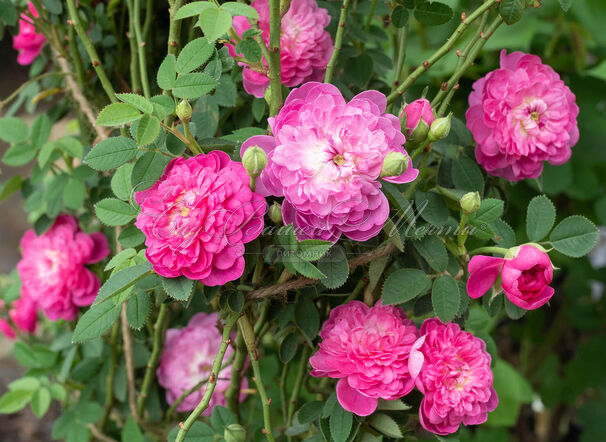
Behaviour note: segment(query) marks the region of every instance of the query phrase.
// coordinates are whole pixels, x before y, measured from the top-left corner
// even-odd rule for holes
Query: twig
[[[328,63],[324,79],[324,82],[329,83],[331,82],[336,63],[341,50],[342,42],[344,34],[350,0],[343,0],[341,8],[340,16],[337,30],[335,40],[334,48]]]
[[[147,75],[147,69],[145,53],[145,42],[143,41],[140,18],[140,12],[141,8],[140,4],[140,0],[134,0],[134,27],[137,44],[136,46],[139,62],[139,68],[144,95],[147,99],[151,95],[148,76]]]
[[[302,277],[296,279],[255,290],[248,294],[248,299],[261,299],[283,294],[291,290],[294,290],[318,283],[318,280],[309,278]],[[395,246],[391,243],[386,245],[373,251],[361,255],[349,261],[349,266],[350,270],[353,270],[359,266],[366,264],[381,257],[389,255],[396,250]]]
[[[270,97],[270,117],[277,114],[282,104],[281,62],[281,52],[280,45],[281,25],[280,0],[269,0],[270,24],[270,29],[269,44],[270,54],[268,62],[269,63]]]
[[[123,302],[121,313],[121,318],[123,339],[124,353],[128,386],[128,403],[131,414],[136,422],[140,423],[140,417],[136,405],[136,393],[135,382],[132,339],[127,317],[127,304]]]
[[[113,387],[115,376],[118,356],[117,341],[120,329],[120,323],[116,321],[112,328],[110,336],[110,365],[106,380],[106,398],[103,417],[100,423],[100,430],[104,429],[114,404],[114,387]]]
[[[101,431],[93,424],[92,423],[88,425],[88,427],[94,437],[99,440],[103,442],[117,442],[116,440],[106,435]]]
[[[174,442],[183,442],[187,434],[191,427],[198,418],[208,407],[213,393],[216,386],[217,379],[221,368],[224,356],[230,341],[230,334],[239,315],[231,313],[225,318],[221,344],[212,366],[211,373],[205,392],[201,401],[188,417],[182,424]]]

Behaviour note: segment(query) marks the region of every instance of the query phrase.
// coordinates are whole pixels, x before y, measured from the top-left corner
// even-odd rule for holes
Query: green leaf
[[[440,195],[432,192],[425,193],[421,192],[416,192],[415,197],[415,202],[417,210],[422,218],[431,224],[437,226],[441,226],[447,222],[449,213],[448,208]]]
[[[164,289],[168,295],[177,300],[182,301],[188,301],[193,292],[194,286],[194,281],[183,276],[175,278],[162,278],[162,284]]]
[[[368,273],[369,279],[369,283],[370,287],[374,290],[378,283],[390,259],[390,256],[385,256],[372,261],[369,264],[369,269]]]
[[[349,266],[345,255],[344,250],[341,246],[335,245],[316,263],[318,268],[326,277],[320,280],[321,283],[328,288],[333,289],[340,287],[346,282],[349,275]]]
[[[36,155],[36,151],[35,147],[29,144],[23,143],[17,143],[19,144],[14,144],[7,150],[3,156],[2,161],[9,166],[17,167],[22,166],[28,163],[34,159]]]
[[[126,103],[112,103],[104,108],[99,114],[95,123],[100,126],[118,126],[138,120],[141,116],[141,112],[135,107]]]
[[[495,234],[494,240],[496,244],[502,247],[510,248],[516,246],[516,237],[515,233],[509,224],[502,220],[498,219],[491,224],[492,229],[494,230]]]
[[[494,387],[498,395],[499,403],[495,411],[488,413],[487,426],[509,427],[515,425],[517,421],[521,405],[525,403],[530,403],[533,399],[533,391],[531,386],[527,380],[513,367],[509,364],[501,359],[497,359],[493,369]]]
[[[127,309],[127,319],[130,326],[135,329],[139,330],[144,326],[150,314],[151,308],[150,294],[143,291],[138,291],[128,300]]]
[[[453,182],[456,188],[468,191],[477,191],[481,193],[483,192],[484,182],[481,171],[474,161],[464,156],[462,156],[452,161],[452,176]]]
[[[320,327],[320,323],[318,311],[314,302],[309,298],[304,296],[300,296],[296,303],[295,310],[295,321],[297,325],[302,331],[307,338],[311,341],[316,337]]]
[[[403,398],[399,399],[389,400],[381,399],[380,397],[378,407],[377,405],[377,410],[396,411],[404,411],[413,408],[402,400]]]
[[[51,401],[51,396],[50,392],[47,388],[43,387],[33,393],[30,404],[33,413],[39,418],[45,415],[50,405]]]
[[[232,25],[232,16],[228,11],[220,8],[212,8],[210,7],[205,9],[201,12],[198,24],[201,28],[206,38],[211,42],[213,42],[223,35],[226,34]]]
[[[391,15],[391,20],[393,25],[397,28],[401,28],[405,26],[409,18],[409,14],[407,9],[400,5],[397,5],[394,9]]]
[[[408,268],[410,269],[400,269],[393,272],[388,276],[383,286],[382,295],[382,301],[384,305],[392,305],[401,304],[410,301],[427,292],[431,285],[431,281],[425,272],[417,269]]]
[[[533,198],[530,202],[527,209],[526,224],[527,235],[530,241],[537,242],[546,237],[555,223],[556,215],[556,209],[550,199],[543,195],[540,195]]]
[[[210,43],[204,38],[198,38],[189,42],[181,51],[177,59],[176,68],[177,73],[182,74],[188,73],[194,70],[206,62],[214,52],[214,45]]]
[[[563,11],[566,12],[568,11],[572,4],[572,0],[559,0],[560,5]]]
[[[396,421],[391,417],[384,413],[374,413],[370,419],[369,423],[375,429],[389,437],[399,439],[403,439],[404,437],[403,433]]]
[[[315,279],[321,279],[326,278],[326,275],[319,270],[316,266],[309,262],[299,258],[296,256],[292,256],[289,260],[298,273],[308,278]]]
[[[523,5],[523,0],[502,0],[499,8],[499,12],[501,16],[506,24],[511,25],[517,22],[522,18],[524,6]]]
[[[108,226],[120,226],[125,224],[132,220],[137,215],[138,211],[134,208],[125,202],[114,198],[107,198],[98,202],[95,206],[95,213],[101,222]]]
[[[341,406],[336,407],[333,413],[330,417],[330,433],[332,437],[335,442],[343,442],[347,441],[349,435],[353,424],[353,414],[345,410]]]
[[[198,98],[212,91],[217,86],[217,81],[206,73],[196,72],[198,73],[191,73],[180,75],[177,79],[173,91],[173,95],[178,98],[193,99]]]
[[[299,342],[298,337],[294,333],[290,333],[284,337],[280,345],[279,354],[280,359],[283,363],[287,363],[291,361],[294,357],[296,353]]]
[[[121,437],[121,442],[144,442],[144,438],[142,433],[134,418],[130,415],[127,419],[125,424],[122,430]]]
[[[13,390],[15,391],[10,391],[3,395],[0,399],[0,414],[10,414],[18,411],[24,408],[28,404],[31,399],[33,395],[33,391],[21,390]]]
[[[125,103],[129,104],[144,113],[153,113],[153,105],[149,100],[142,96],[137,94],[129,93],[122,93],[120,94],[115,94],[118,99]]]
[[[217,8],[214,4],[207,1],[197,1],[185,5],[178,9],[175,15],[175,20],[178,20],[199,15],[207,8]]]
[[[232,16],[245,16],[249,18],[255,19],[259,20],[259,15],[256,9],[246,4],[234,2],[227,2],[221,4],[221,9],[228,11]]]
[[[137,126],[136,134],[136,138],[138,145],[145,146],[153,143],[160,133],[161,128],[160,125],[160,121],[156,117],[149,114],[144,114],[140,120]]]
[[[134,191],[139,191],[152,187],[163,174],[170,159],[157,151],[153,152],[147,152],[137,160],[133,168],[131,176],[131,185]]]
[[[39,148],[45,143],[46,143],[50,135],[52,123],[49,117],[45,114],[40,114],[34,121],[32,125],[30,136],[31,143],[34,147]]]
[[[111,270],[137,254],[136,250],[133,248],[128,248],[123,250],[116,255],[112,257],[103,270],[106,271]]]
[[[450,275],[442,275],[435,279],[433,285],[431,298],[434,311],[440,320],[445,323],[451,321],[456,315],[459,309],[460,301],[459,289],[455,280]]]
[[[63,190],[63,202],[66,207],[73,210],[77,210],[81,208],[84,202],[86,195],[87,190],[85,185],[82,181],[75,179],[70,178]]]
[[[172,54],[168,54],[162,62],[158,70],[156,78],[157,83],[160,88],[164,90],[168,90],[172,89],[175,85],[177,72],[176,69],[176,57]]]
[[[102,336],[119,317],[121,309],[121,304],[116,305],[110,302],[106,302],[90,307],[82,316],[76,326],[73,337],[73,342],[82,342],[94,339]]]
[[[14,5],[8,0],[3,0],[0,4],[0,20],[5,24],[9,26],[14,26],[17,22],[18,18],[17,15],[17,11]]]
[[[5,200],[14,193],[19,190],[20,190],[23,183],[22,177],[20,175],[16,175],[0,184],[0,202]]]
[[[298,411],[298,419],[299,423],[303,424],[308,423],[314,421],[318,419],[322,416],[322,412],[324,407],[324,402],[317,400],[305,403]]]
[[[502,200],[493,198],[488,198],[481,201],[480,208],[470,216],[470,222],[483,223],[491,223],[500,218],[503,213],[504,209],[504,203]]]
[[[34,392],[40,388],[40,382],[37,378],[28,376],[15,380],[8,385],[10,391],[19,390],[24,390]]]
[[[426,2],[420,5],[415,11],[415,18],[420,22],[428,26],[434,26],[446,23],[453,17],[453,11],[449,6],[443,3],[433,1],[431,2]]]
[[[70,136],[66,136],[61,138],[56,141],[57,144],[64,153],[71,157],[76,158],[83,159],[83,146],[81,142],[76,138]]]
[[[147,262],[143,264],[140,264],[125,268],[115,273],[102,285],[92,306],[103,304],[112,304],[114,303],[104,301],[110,300],[118,295],[124,290],[132,286],[137,282],[147,276],[151,273],[151,265]]]
[[[526,314],[526,310],[516,305],[512,302],[505,296],[504,299],[505,310],[508,317],[513,320],[517,320],[521,318]]]
[[[415,249],[428,263],[433,269],[439,272],[442,272],[446,270],[448,266],[448,255],[444,244],[438,236],[431,235],[412,242]]]
[[[159,95],[149,98],[153,106],[153,110],[152,114],[158,118],[162,120],[167,116],[173,113],[175,109],[175,105],[173,101],[170,97],[163,95]]]
[[[111,186],[112,190],[117,197],[122,200],[127,201],[130,199],[132,191],[131,178],[133,167],[133,163],[128,163],[119,167],[114,174],[111,180]]]
[[[231,411],[226,408],[222,406],[214,406],[211,417],[211,424],[215,432],[222,434],[225,427],[229,425],[237,423],[237,420],[235,416]]]
[[[114,169],[134,158],[137,152],[137,145],[135,141],[129,138],[123,137],[111,137],[96,144],[86,156],[85,161],[91,168],[102,171]]]
[[[257,62],[261,60],[262,53],[261,48],[257,42],[257,41],[251,38],[244,38],[236,45],[235,49],[238,54],[242,54],[247,60],[253,62]]]
[[[589,75],[599,79],[604,80],[606,81],[606,59],[599,64],[599,65],[595,66],[591,69],[586,72]]]
[[[549,239],[554,249],[565,255],[572,257],[580,257],[589,253],[593,248],[597,242],[598,236],[598,229],[591,221],[584,217],[579,215],[574,215],[566,218],[557,225],[552,232]]]
[[[145,241],[145,235],[135,226],[129,226],[122,230],[118,238],[119,243],[124,247],[136,247],[141,244]]]
[[[254,117],[257,122],[260,122],[263,117],[265,113],[266,105],[266,103],[264,99],[256,98],[254,98],[252,104],[252,113]]]
[[[298,243],[298,247],[297,256],[302,259],[306,261],[316,261],[326,254],[331,247],[332,247],[333,243],[328,241],[316,240],[308,239],[310,240],[304,240]]]
[[[7,142],[12,143],[21,143],[27,139],[29,130],[25,122],[19,118],[13,117],[4,117],[0,119],[0,138]]]

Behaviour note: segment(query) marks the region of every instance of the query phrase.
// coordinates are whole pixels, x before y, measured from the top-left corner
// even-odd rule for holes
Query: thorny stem
[[[309,357],[311,350],[310,346],[305,345],[302,352],[300,361],[292,393],[291,394],[288,406],[287,426],[291,426],[296,406],[297,401],[303,384],[305,374],[307,373],[307,366]]]
[[[275,116],[279,111],[283,101],[282,94],[281,71],[281,54],[280,43],[281,25],[280,0],[269,0],[270,25],[269,48],[270,53],[268,62],[269,66],[270,94],[270,116]]]
[[[130,412],[136,422],[140,423],[140,413],[138,413],[136,405],[136,393],[134,369],[133,348],[132,340],[126,312],[127,304],[123,302],[121,316],[122,331],[125,362],[128,385],[128,400]]]
[[[110,362],[109,369],[106,380],[106,397],[103,417],[99,425],[101,432],[104,429],[114,404],[114,388],[113,386],[115,377],[118,355],[117,340],[120,330],[120,323],[116,321],[111,330],[109,347],[110,345]]]
[[[324,83],[330,83],[336,66],[337,60],[341,50],[344,33],[347,19],[348,11],[350,0],[343,0],[336,34],[334,48],[328,63],[324,79]]]
[[[141,9],[140,0],[134,0],[134,26],[137,45],[136,46],[139,62],[139,68],[144,95],[148,99],[151,95],[149,81],[147,74],[147,69],[145,53],[145,43],[143,39],[141,27],[140,16]]]
[[[235,342],[235,354],[234,361],[231,368],[231,375],[230,384],[225,393],[225,396],[228,408],[237,416],[239,416],[239,400],[241,384],[241,378],[242,372],[246,358],[246,349],[241,332],[239,332]]]
[[[139,62],[137,56],[138,52],[135,31],[134,21],[135,13],[133,4],[133,0],[127,0],[126,3],[129,14],[129,26],[128,37],[130,49],[130,69],[131,85],[133,92],[138,93],[141,89],[139,67]]]
[[[364,28],[365,31],[368,31],[370,27],[372,20],[374,17],[375,12],[378,1],[379,0],[372,0],[372,1],[369,12],[368,13]]]
[[[183,424],[180,424],[180,429],[174,442],[183,442],[188,432],[194,423],[198,418],[208,407],[217,382],[217,378],[222,364],[225,353],[229,345],[230,340],[230,334],[239,315],[231,313],[224,321],[224,326],[222,336],[222,340],[211,370],[211,374],[207,384],[205,392],[202,399]]]

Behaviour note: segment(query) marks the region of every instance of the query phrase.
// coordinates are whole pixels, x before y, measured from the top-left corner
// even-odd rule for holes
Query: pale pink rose
[[[250,190],[250,179],[241,163],[233,162],[225,152],[214,151],[207,154],[201,154],[188,159],[176,158],[170,162],[162,178],[149,189],[135,194],[136,201],[142,208],[135,224],[146,236],[146,256],[158,274],[170,278],[181,276],[197,280],[208,286],[222,285],[241,276],[244,268],[244,244],[253,240],[261,233],[266,202],[263,198]]]
[[[0,319],[0,332],[5,335],[8,339],[12,339],[11,340],[16,338],[16,335],[13,329],[9,323],[6,319]]]
[[[434,120],[434,115],[430,103],[427,99],[422,98],[416,100],[405,106],[403,113],[406,113],[406,129],[407,127],[406,135],[408,136],[417,126],[421,120],[429,126]]]
[[[575,96],[550,66],[542,64],[539,57],[519,52],[508,54],[504,49],[501,53],[501,67],[475,82],[469,98],[469,108],[466,113],[467,125],[477,144],[475,152],[477,161],[492,175],[501,176],[511,181],[537,177],[542,173],[544,160],[555,166],[565,163],[571,157],[571,147],[577,143],[579,136],[577,124],[578,107],[575,103]]]
[[[283,84],[288,87],[293,87],[309,81],[321,81],[332,52],[333,44],[330,35],[325,29],[330,22],[330,17],[326,9],[319,8],[315,0],[292,0],[289,11],[282,17],[280,42],[281,50],[281,79]],[[265,89],[269,86],[268,76],[245,67],[243,71],[243,85],[246,92],[259,98],[263,98]],[[269,0],[255,0],[251,4],[259,13],[259,27],[262,32],[262,37],[269,48]],[[233,26],[239,35],[251,27],[247,17],[237,16],[233,18]],[[233,57],[236,53],[234,47],[229,45],[230,53]],[[268,62],[263,58],[263,63],[266,67]]]
[[[292,90],[279,114],[268,120],[274,136],[254,136],[243,143],[241,155],[250,147],[257,145],[268,154],[268,164],[257,181],[257,191],[263,195],[283,196],[282,213],[285,224],[294,224],[298,239],[312,238],[335,241],[343,234],[356,241],[364,241],[377,235],[389,215],[389,204],[381,189],[379,178],[385,156],[392,151],[408,155],[403,147],[405,140],[397,117],[385,113],[386,97],[377,91],[370,90],[357,95],[348,103],[334,85],[310,82]],[[406,183],[414,180],[419,173],[410,162],[403,175],[383,178],[386,182]]]
[[[337,385],[337,398],[343,408],[361,416],[368,416],[376,410],[379,398],[390,400],[399,398],[409,393],[415,386],[409,372],[408,360],[411,349],[418,336],[418,330],[412,321],[408,319],[401,308],[378,304],[370,308],[360,301],[352,301],[348,304],[338,306],[331,311],[329,318],[323,325],[320,335],[322,339],[318,352],[311,357],[312,375],[318,377],[328,377],[340,379]]]
[[[553,277],[553,267],[548,255],[534,246],[528,245],[521,245],[518,250],[515,257],[510,259],[493,257],[479,255],[472,258],[468,266],[470,276],[467,283],[467,289],[470,297],[477,298],[485,294],[494,284],[500,275],[502,282],[502,288],[509,300],[516,305],[526,310],[536,309],[547,303],[554,293],[554,289],[549,286]]]
[[[491,356],[487,353],[484,341],[463,330],[455,323],[444,324],[436,318],[425,319],[421,327],[420,337],[415,343],[409,359],[409,369],[417,387],[424,395],[419,411],[421,425],[427,430],[438,435],[444,435],[456,432],[461,424],[468,425],[477,425],[486,421],[488,412],[494,411],[498,403],[498,398],[493,386],[493,377],[491,369]]]
[[[45,42],[45,38],[42,34],[36,33],[35,27],[31,23],[31,21],[24,13],[19,22],[19,33],[13,37],[13,48],[19,51],[17,62],[21,65],[30,65],[40,53]],[[38,13],[31,2],[29,2],[28,7],[33,16],[38,17]]]
[[[60,215],[50,229],[38,237],[33,230],[28,230],[21,240],[22,258],[17,267],[22,283],[22,298],[31,298],[50,320],[64,319],[70,321],[76,318],[79,307],[91,305],[94,300],[100,285],[98,277],[85,266],[102,260],[110,253],[105,235],[98,233],[87,234],[81,231],[75,218],[68,215]]]
[[[172,404],[186,391],[209,378],[214,360],[220,346],[222,337],[216,325],[218,320],[218,313],[199,313],[191,318],[187,326],[181,329],[168,329],[162,355],[156,372],[159,384],[166,390],[166,398],[168,405]],[[224,393],[230,385],[231,371],[231,365],[226,365],[219,373],[214,391],[209,406],[203,414],[210,415],[215,405],[226,406]],[[186,397],[182,403],[176,408],[178,412],[192,411],[201,401],[206,388],[204,386]],[[224,361],[229,359],[233,351],[230,345],[226,350]],[[247,387],[246,376],[242,376],[242,389]],[[246,394],[240,394],[240,401],[245,400]]]

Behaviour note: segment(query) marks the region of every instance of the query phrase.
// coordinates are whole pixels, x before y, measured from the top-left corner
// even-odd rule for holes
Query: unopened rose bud
[[[189,101],[184,99],[177,105],[176,110],[175,109],[176,114],[181,121],[187,123],[191,120],[192,112],[192,108],[189,102]]]
[[[400,176],[405,172],[408,166],[409,160],[408,156],[400,152],[390,152],[385,156],[381,173],[379,177],[381,178],[386,177]]]
[[[400,118],[402,130],[406,136],[408,145],[419,144],[426,140],[429,128],[434,120],[434,115],[429,101],[424,98],[420,98],[404,106]]]
[[[268,160],[266,153],[260,147],[256,146],[252,146],[246,150],[242,158],[242,163],[249,176],[252,178],[256,178],[260,175],[267,164]]]
[[[245,442],[247,434],[246,430],[239,424],[231,424],[226,426],[224,430],[224,438],[226,442]]]
[[[417,146],[424,142],[427,139],[430,128],[430,126],[425,122],[423,118],[421,118],[416,126],[409,133],[406,140],[408,146]]]
[[[460,205],[464,212],[470,214],[475,212],[479,209],[481,204],[481,200],[480,196],[478,192],[470,192],[462,196],[460,200]]]
[[[276,202],[275,201],[269,209],[269,216],[272,221],[273,222],[278,226],[282,225],[283,222],[281,206],[279,203]]]
[[[446,117],[436,119],[431,125],[428,135],[428,139],[432,142],[442,139],[448,136],[451,126],[451,121],[452,113]]]

